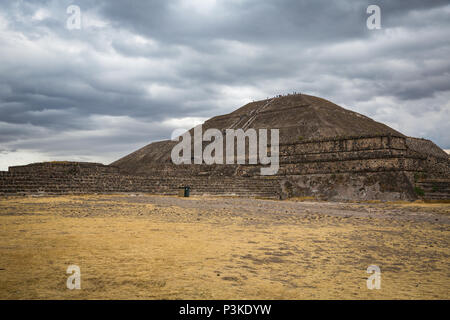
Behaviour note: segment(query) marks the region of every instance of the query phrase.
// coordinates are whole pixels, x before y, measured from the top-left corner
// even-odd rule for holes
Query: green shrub
[[[424,190],[419,187],[416,186],[414,189],[415,193],[420,196],[424,196],[425,193]]]

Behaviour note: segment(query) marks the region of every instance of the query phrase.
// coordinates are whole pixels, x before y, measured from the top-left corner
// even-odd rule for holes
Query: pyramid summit
[[[250,163],[248,155],[243,163],[223,164],[209,164],[203,163],[174,165],[170,154],[178,142],[169,140],[154,142],[114,162],[108,166],[86,163],[45,163],[14,167],[0,175],[2,183],[0,192],[34,192],[38,191],[58,193],[71,192],[143,192],[162,194],[177,194],[179,187],[190,185],[194,195],[224,195],[255,196],[272,198],[307,197],[330,200],[400,200],[429,199],[448,200],[450,196],[450,156],[431,141],[407,136],[383,124],[358,113],[343,108],[325,99],[303,94],[292,94],[249,103],[230,113],[213,117],[202,124],[203,133],[210,128],[223,133],[229,130],[256,131],[262,129],[279,130],[278,152],[279,168],[273,176],[262,176],[260,172],[263,165]],[[56,175],[61,184],[55,186],[52,178]],[[204,150],[208,143],[203,142],[199,149]],[[250,139],[244,140],[247,151]],[[193,136],[195,128],[187,132]]]

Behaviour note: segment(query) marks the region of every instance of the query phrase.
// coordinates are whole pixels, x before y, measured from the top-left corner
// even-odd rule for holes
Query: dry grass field
[[[398,203],[338,203],[303,201],[279,201],[254,199],[200,197],[182,198],[147,195],[110,195],[10,197],[0,199],[0,299],[450,299],[450,204]],[[73,263],[81,268],[81,290],[68,290],[66,268]],[[381,269],[381,290],[368,290],[366,284],[368,265],[378,265]]]

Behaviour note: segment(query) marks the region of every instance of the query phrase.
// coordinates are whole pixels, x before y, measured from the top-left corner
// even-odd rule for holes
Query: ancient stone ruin
[[[174,165],[171,160],[171,151],[176,142],[168,140],[152,143],[108,165],[76,162],[50,162],[11,167],[7,172],[0,172],[0,194],[35,193],[62,194],[67,193],[144,192],[159,194],[177,194],[179,186],[190,185],[192,194],[252,196],[282,199],[290,197],[311,197],[330,200],[381,200],[450,199],[450,162],[449,155],[429,140],[407,137],[387,126],[355,112],[349,111],[321,98],[300,94],[294,94],[250,103],[229,114],[211,118],[203,124],[203,129],[216,128],[220,130],[242,128],[267,129],[276,128],[280,130],[280,168],[277,174],[272,176],[260,176],[260,164],[208,165],[204,164]]]

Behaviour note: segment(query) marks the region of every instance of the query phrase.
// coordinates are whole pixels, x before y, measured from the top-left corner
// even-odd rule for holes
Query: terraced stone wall
[[[27,166],[13,167],[7,172],[0,172],[0,195],[47,193],[45,194],[89,193],[139,192],[159,194],[177,194],[181,187],[188,185],[192,188],[192,194],[228,195],[237,196],[255,196],[273,198],[280,198],[279,183],[274,183],[272,179],[229,177],[208,176],[204,177],[188,176],[182,177],[125,175],[120,173],[117,168],[105,166],[100,164],[82,163],[44,163]]]

